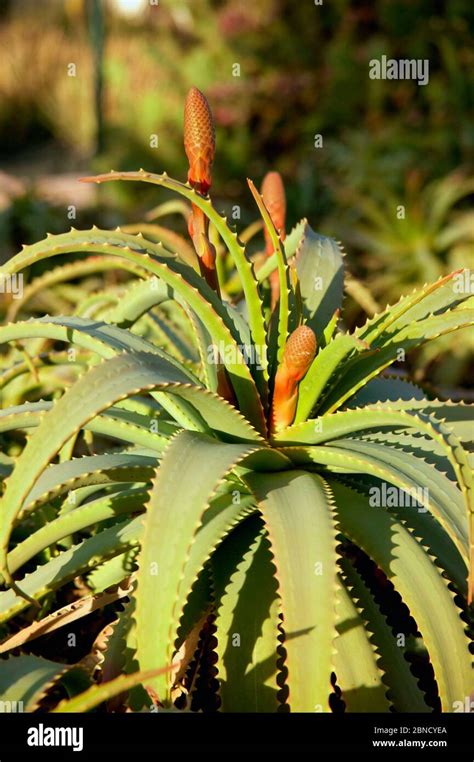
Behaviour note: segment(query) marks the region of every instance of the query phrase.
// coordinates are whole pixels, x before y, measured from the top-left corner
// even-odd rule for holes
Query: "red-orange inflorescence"
[[[286,366],[294,375],[298,382],[304,376],[315,356],[317,346],[316,337],[312,329],[308,326],[302,325],[295,330],[290,336],[286,344],[283,359]]]
[[[213,163],[215,151],[215,128],[211,110],[208,101],[202,92],[193,86],[189,91],[185,102],[184,119],[184,145],[189,164],[188,181],[196,190],[205,195],[209,192],[212,182],[211,169]]]

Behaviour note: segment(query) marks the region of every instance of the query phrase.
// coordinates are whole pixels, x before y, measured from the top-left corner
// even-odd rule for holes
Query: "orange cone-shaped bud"
[[[207,100],[203,93],[193,86],[189,91],[185,102],[184,119],[184,146],[189,163],[188,182],[199,192],[206,195],[212,183],[211,169],[215,152],[215,127],[211,111]]]
[[[310,327],[304,325],[297,328],[290,336],[286,344],[282,361],[276,373],[271,412],[270,428],[273,433],[280,431],[289,426],[294,420],[298,398],[298,385],[307,372],[315,356],[317,348],[316,336]]]

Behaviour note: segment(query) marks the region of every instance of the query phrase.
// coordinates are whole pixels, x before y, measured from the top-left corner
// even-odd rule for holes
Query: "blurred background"
[[[269,168],[281,171],[288,195],[288,229],[305,215],[314,229],[343,241],[351,273],[373,293],[366,312],[398,299],[400,294],[461,266],[474,268],[474,2],[465,0],[325,0],[318,6],[311,0],[41,0],[0,0],[0,258],[3,262],[21,247],[52,233],[95,224],[106,227],[142,219],[147,210],[167,197],[162,191],[133,184],[81,185],[76,180],[85,173],[142,167],[185,179],[187,167],[182,142],[183,99],[192,84],[206,92],[217,123],[217,151],[214,172],[213,198],[219,209],[241,208],[240,229],[257,217],[244,179],[249,176],[258,184]],[[473,334],[465,331],[433,343],[410,360],[417,380],[452,394],[466,394],[473,376]],[[429,60],[429,83],[424,87],[411,80],[370,80],[369,60],[382,57]],[[349,327],[366,319],[360,302],[348,299],[346,321]]]

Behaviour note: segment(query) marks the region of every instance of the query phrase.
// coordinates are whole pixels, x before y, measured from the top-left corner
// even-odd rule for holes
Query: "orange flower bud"
[[[203,93],[193,86],[189,91],[185,102],[184,119],[184,145],[189,164],[188,181],[197,191],[206,195],[212,183],[211,170],[215,152],[215,127],[211,111],[207,100]]]
[[[316,353],[317,345],[316,337],[312,329],[306,325],[302,325],[292,332],[286,344],[283,357],[283,363],[293,374],[297,381],[301,380],[306,373],[314,358]]]
[[[317,349],[316,336],[310,327],[304,325],[297,328],[290,336],[286,344],[282,361],[276,373],[270,420],[270,427],[272,432],[281,430],[291,425],[294,419],[298,398],[298,384],[307,372],[315,356]]]

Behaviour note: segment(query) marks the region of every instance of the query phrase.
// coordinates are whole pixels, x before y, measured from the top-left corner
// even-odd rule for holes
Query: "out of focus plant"
[[[413,173],[407,182],[405,198],[397,197],[389,188],[385,187],[382,201],[378,202],[355,193],[347,192],[348,205],[356,218],[344,239],[362,253],[361,264],[368,276],[371,288],[376,297],[383,297],[389,300],[397,299],[408,287],[420,285],[460,266],[474,267],[474,210],[458,206],[471,195],[474,199],[474,177],[467,178],[455,173],[422,187],[420,175]]]
[[[470,196],[474,198],[474,178],[453,173],[423,187],[419,173],[413,173],[407,182],[405,197],[399,198],[385,186],[380,201],[346,190],[346,206],[352,210],[349,216],[350,223],[341,229],[341,235],[352,250],[351,262],[356,272],[362,273],[376,299],[381,303],[397,300],[409,287],[418,287],[451,271],[464,267],[474,271],[474,212],[472,207],[465,208]],[[473,333],[464,331],[449,339],[441,338],[419,352],[414,363],[417,380],[426,380],[445,386],[453,386],[468,378],[474,351],[474,338]]]

